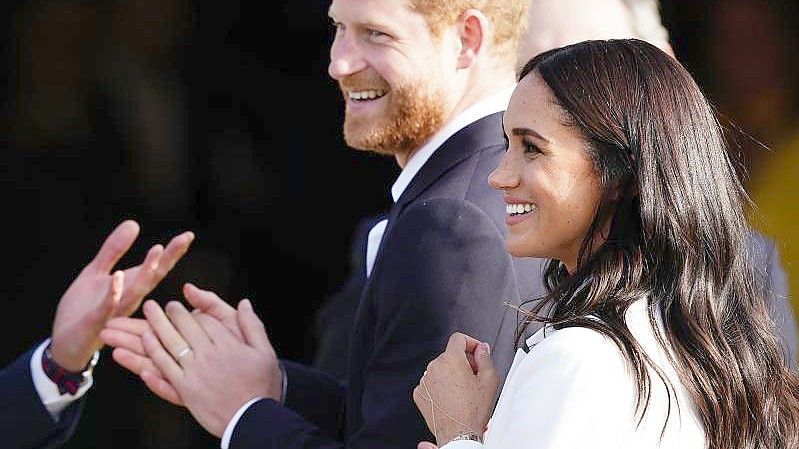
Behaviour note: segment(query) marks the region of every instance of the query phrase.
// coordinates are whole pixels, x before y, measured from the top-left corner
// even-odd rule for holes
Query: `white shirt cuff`
[[[257,397],[252,399],[247,402],[236,412],[227,425],[222,436],[221,443],[221,449],[228,449],[232,435],[234,429],[238,422],[241,417],[252,404],[264,398],[262,397]]]
[[[94,383],[91,374],[85,383],[79,388],[74,396],[67,393],[63,394],[60,393],[57,386],[45,373],[42,367],[42,359],[44,350],[51,341],[48,337],[34,352],[30,361],[30,366],[34,385],[42,403],[56,422],[58,422],[62,411],[72,403],[82,397]]]
[[[284,364],[279,360],[279,367],[281,371],[282,377],[281,394],[280,403],[285,405],[287,396],[287,373]]]
[[[241,417],[252,404],[263,398],[264,397],[256,397],[244,404],[233,416],[226,427],[222,436],[221,443],[221,449],[228,449],[233,431],[238,422]],[[287,392],[287,373],[282,362],[279,361],[279,365],[282,375],[282,387],[280,404],[285,404]]]

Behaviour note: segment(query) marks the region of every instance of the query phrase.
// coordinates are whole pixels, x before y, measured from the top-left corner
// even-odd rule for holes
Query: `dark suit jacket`
[[[11,449],[40,449],[57,447],[66,441],[73,433],[85,400],[80,400],[70,405],[61,413],[59,422],[55,422],[43,404],[34,386],[30,366],[30,360],[35,348],[21,356],[11,364],[0,371],[0,437],[0,447]]]
[[[288,375],[287,407],[266,398],[252,405],[239,420],[231,440],[230,448],[315,448],[414,449],[419,441],[432,438],[412,400],[412,392],[427,364],[445,348],[449,334],[458,330],[490,343],[495,364],[504,380],[515,350],[516,312],[508,305],[541,293],[539,261],[535,259],[513,260],[504,248],[505,206],[500,193],[487,184],[488,175],[498,164],[505,148],[499,112],[472,123],[448,139],[427,161],[389,212],[389,220],[371,275],[367,278],[353,322],[346,384],[300,364],[285,362]]]
[[[350,335],[354,316],[358,306],[366,279],[366,249],[369,231],[378,222],[387,217],[384,213],[364,218],[359,222],[355,229],[350,247],[350,269],[347,279],[336,292],[324,301],[316,313],[316,337],[317,347],[313,358],[312,366],[342,381],[346,379]]]

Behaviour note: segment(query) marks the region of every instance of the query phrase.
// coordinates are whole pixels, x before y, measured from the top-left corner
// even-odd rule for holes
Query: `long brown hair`
[[[631,366],[638,388],[638,405],[645,413],[650,380],[645,366],[653,366],[631,334],[623,318],[630,303],[647,297],[650,323],[663,322],[665,338],[660,339],[692,399],[707,436],[709,449],[799,447],[799,381],[788,367],[776,337],[774,324],[768,314],[766,285],[753,264],[751,232],[744,218],[744,205],[749,201],[726,150],[715,112],[687,70],[674,59],[651,44],[635,39],[584,42],[541,53],[528,62],[520,73],[520,79],[534,71],[541,76],[586,141],[586,147],[603,182],[604,195],[584,243],[575,273],[567,273],[562,263],[553,260],[547,265],[545,278],[548,294],[530,309],[524,325],[535,319],[553,323],[556,327],[587,326],[607,335],[619,346]],[[592,254],[588,253],[602,217],[612,214],[611,230],[603,245]],[[584,319],[591,314],[602,320]]]

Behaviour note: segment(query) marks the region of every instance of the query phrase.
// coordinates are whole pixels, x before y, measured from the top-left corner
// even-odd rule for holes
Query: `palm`
[[[97,336],[104,322],[113,312],[114,305],[112,301],[107,301],[112,287],[112,276],[104,273],[92,273],[88,266],[73,282],[62,297],[57,308],[52,337],[54,341],[71,340],[73,347],[79,349],[73,356],[82,360],[101,347],[102,343]]]
[[[141,264],[112,274],[111,270],[132,245],[139,233],[139,226],[131,220],[122,223],[110,234],[93,260],[85,267],[63,295],[57,308],[52,333],[52,352],[58,363],[64,368],[77,371],[86,365],[94,352],[103,347],[98,335],[108,319],[114,316],[128,315],[135,311],[144,297],[152,291],[186,252],[193,238],[193,234],[187,232],[173,238],[165,249],[160,245],[152,246]]]

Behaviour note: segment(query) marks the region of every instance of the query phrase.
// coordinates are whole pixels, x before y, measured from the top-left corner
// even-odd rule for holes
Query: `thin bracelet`
[[[450,441],[468,439],[474,441],[478,441],[482,443],[482,437],[469,426],[455,418],[445,410],[439,406],[435,404],[424,379],[424,374],[421,379],[421,383],[424,388],[427,395],[426,398],[431,402],[431,406],[433,426],[433,434],[438,442],[437,427],[435,419],[435,410],[436,408],[453,421],[468,430],[459,434]]]

